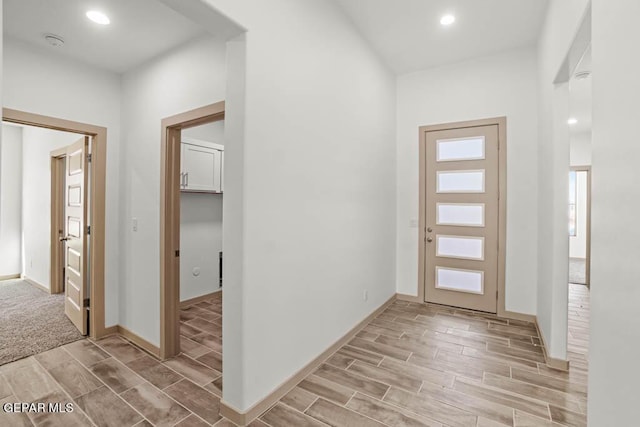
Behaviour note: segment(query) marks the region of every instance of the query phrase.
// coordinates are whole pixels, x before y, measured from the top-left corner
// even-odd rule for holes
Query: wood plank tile
[[[405,331],[395,330],[386,327],[373,324],[369,324],[362,330],[365,332],[376,338],[380,335],[388,336],[394,338],[399,338]]]
[[[417,355],[412,355],[409,359],[407,363],[411,365],[415,365],[423,367],[464,376],[476,379],[482,379],[484,373],[483,369],[473,365],[462,364],[454,362],[450,362],[445,360],[438,360],[431,358],[427,358]]]
[[[559,407],[550,404],[550,409],[551,417],[553,421],[563,425],[574,427],[583,427],[587,425],[587,420],[586,415],[575,412]]]
[[[485,376],[483,383],[487,385],[512,392],[520,395],[529,397],[577,412],[580,412],[580,406],[576,398],[568,394],[561,392],[518,381],[488,373]]]
[[[498,344],[488,343],[487,346],[487,351],[498,354],[511,356],[523,359],[530,360],[537,362],[546,362],[542,353],[536,353],[502,345]]]
[[[220,399],[216,396],[193,383],[187,379],[185,379],[168,387],[163,391],[183,406],[209,423],[212,424],[218,421],[222,418],[219,414],[219,407]]]
[[[437,343],[427,344],[418,342],[414,339],[406,339],[406,335],[403,335],[403,337],[399,339],[394,339],[389,337],[381,336],[376,339],[375,343],[384,345],[383,349],[395,349],[404,351],[401,356],[412,353],[418,355],[428,358],[433,358],[439,349]],[[405,361],[408,360],[403,357],[396,357],[397,359]]]
[[[477,358],[505,363],[512,367],[517,367],[534,371],[537,371],[538,362],[532,360],[524,359],[504,354],[485,351],[469,347],[465,347],[461,355]]]
[[[66,361],[54,367],[48,371],[53,377],[68,394],[73,398],[77,397],[103,386],[102,382],[77,361],[74,359],[70,358]]]
[[[281,402],[303,413],[318,397],[318,396],[309,392],[305,390],[300,387],[295,387],[281,399]]]
[[[34,402],[54,392],[61,390],[60,386],[50,377],[44,368],[35,362],[35,359],[31,358],[32,363],[22,364],[17,369],[8,371],[3,371],[3,375],[10,386],[14,395],[18,398],[20,402]]]
[[[65,351],[63,347],[59,347],[36,355],[34,357],[46,370],[50,370],[53,368],[70,360],[76,360],[66,351]]]
[[[52,426],[75,427],[85,427],[92,424],[84,413],[76,408],[75,407],[73,412],[43,412],[30,414],[32,419],[31,420],[35,426]],[[60,391],[58,391],[46,396],[42,399],[42,402],[51,403],[58,403],[62,408],[66,408],[66,404],[73,404],[73,402],[67,395]]]
[[[362,329],[364,330],[359,331],[356,335],[356,337],[364,339],[371,341],[373,341],[377,338],[379,334],[371,332],[371,330],[366,330],[367,328]]]
[[[411,352],[403,349],[377,342],[372,342],[357,338],[353,338],[349,343],[349,345],[355,347],[375,353],[379,354],[379,355],[392,357],[401,360],[406,361],[411,353]],[[377,339],[384,339],[382,336]]]
[[[391,405],[362,394],[358,393],[347,403],[346,407],[356,412],[360,413],[389,426],[397,426],[416,427],[420,426],[441,427],[441,423],[418,415],[402,409],[396,406]]]
[[[209,427],[209,424],[205,422],[200,418],[196,415],[192,414],[174,426],[177,427]]]
[[[347,345],[338,350],[336,354],[339,354],[355,360],[359,360],[371,364],[376,365],[380,363],[385,356],[358,348]]]
[[[143,351],[137,348],[125,340],[116,336],[111,336],[97,341],[97,344],[104,350],[123,363],[126,363],[146,355]]]
[[[102,387],[75,399],[75,401],[86,414],[100,427],[115,427],[132,426],[143,419],[142,417],[112,391],[106,387]]]
[[[484,359],[474,358],[464,355],[456,353],[452,353],[447,351],[439,351],[435,358],[435,359],[457,364],[463,364],[479,368],[484,372],[490,372],[499,375],[506,376],[510,376],[510,366],[506,363],[490,359]]]
[[[221,336],[221,327],[211,322],[205,320],[199,317],[197,317],[185,323],[199,329],[204,332],[214,335]]]
[[[467,427],[476,425],[477,417],[471,413],[446,404],[432,398],[430,396],[418,395],[398,389],[391,388],[384,398],[384,401],[407,409],[412,412],[431,418],[448,426],[455,427]]]
[[[401,362],[390,358],[386,358],[381,362],[380,367],[388,369],[392,371],[414,377],[418,379],[446,387],[452,387],[454,381],[455,375],[451,373],[427,367],[422,367],[404,362]]]
[[[295,410],[281,403],[278,403],[260,417],[260,418],[268,424],[275,427],[278,426],[314,427],[324,426],[322,424],[311,417]]]
[[[88,367],[110,357],[106,352],[88,340],[84,339],[63,346],[63,348],[84,365]]]
[[[166,367],[156,360],[146,355],[145,357],[133,360],[127,364],[128,367],[150,383],[159,388],[162,389],[181,380],[183,377],[174,371]]]
[[[4,410],[0,410],[0,426],[21,427],[32,427],[33,425],[28,416],[24,413],[20,412],[16,413],[10,412],[5,412]],[[9,404],[19,402],[19,400],[15,395],[10,395],[0,400],[0,408],[2,408],[5,404]]]
[[[316,375],[349,388],[355,391],[359,391],[370,396],[380,399],[384,396],[389,387],[388,385],[364,377],[346,370],[342,370],[323,363],[314,373]]]
[[[548,376],[544,376],[524,370],[513,368],[511,375],[513,379],[533,384],[576,395],[584,399],[587,397],[587,385],[585,384],[571,383],[559,378],[553,378]]]
[[[125,392],[120,396],[131,405],[155,426],[172,426],[189,415],[189,411],[180,405],[149,383],[143,383]]]
[[[383,427],[385,425],[365,416],[320,398],[315,402],[311,406],[305,413],[331,426],[338,427],[344,426],[355,427]]]
[[[310,375],[299,383],[298,386],[306,391],[343,405],[346,404],[355,392],[349,388],[316,375]]]
[[[8,383],[2,374],[0,374],[0,399],[3,399],[7,397],[12,395],[13,393]]]
[[[355,361],[355,359],[345,356],[339,353],[336,353],[324,362],[338,368],[345,369]]]
[[[202,386],[212,381],[220,376],[220,372],[213,370],[207,366],[190,358],[187,356],[181,354],[162,363],[166,366],[172,369],[197,384]]]
[[[205,333],[200,333],[190,337],[190,339],[210,349],[219,352],[217,353],[222,353],[222,338],[211,334]]]
[[[471,395],[448,389],[432,384],[425,384],[418,395],[428,396],[443,403],[450,405],[459,409],[467,411],[473,414],[487,418],[509,426],[513,426],[513,409],[507,406]]]
[[[414,392],[418,392],[422,385],[422,380],[405,374],[367,364],[356,360],[346,371],[354,372],[367,378],[375,380],[388,385]]]
[[[546,403],[511,393],[506,392],[502,390],[484,385],[482,382],[478,382],[461,377],[457,377],[455,382],[454,389],[463,393],[494,402],[506,406],[526,412],[542,418],[549,419],[549,407]]]
[[[211,349],[193,341],[186,337],[180,334],[180,351],[192,358],[197,358],[211,351]]]
[[[214,351],[211,351],[195,359],[199,362],[218,372],[222,373],[222,354]]]
[[[221,378],[218,378],[210,383],[206,384],[204,387],[206,390],[212,393],[220,398],[222,398],[222,376],[219,377]]]
[[[514,422],[515,427],[560,427],[560,425],[549,420],[548,417],[544,419],[532,415],[522,411],[515,409]]]
[[[123,392],[128,389],[140,384],[144,382],[144,380],[123,364],[113,358],[109,358],[90,367],[91,372],[118,394]]]

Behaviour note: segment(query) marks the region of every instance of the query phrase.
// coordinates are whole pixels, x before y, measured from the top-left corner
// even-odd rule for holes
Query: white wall
[[[593,0],[592,31],[593,63],[593,169],[591,312],[588,410],[589,426],[626,426],[637,425],[640,418],[640,392],[638,388],[640,381],[640,318],[638,314],[640,271],[639,254],[640,229],[636,226],[640,207],[640,191],[638,187],[638,160],[640,156],[640,145],[637,140],[638,128],[638,100],[640,96],[640,82],[636,71],[640,65],[640,58],[636,49],[628,50],[629,40],[639,40],[640,34],[637,18],[640,14],[640,3],[636,0]]]
[[[106,233],[105,304],[106,327],[118,323],[118,288],[120,280],[118,259],[120,251],[118,236],[119,175],[120,99],[120,80],[118,75],[58,56],[53,50],[38,48],[4,37],[4,60],[2,91],[3,106],[9,108],[107,127]]]
[[[214,122],[182,130],[182,136],[213,142],[220,145],[224,145],[224,120]]]
[[[180,199],[181,208],[180,227],[180,301],[204,295],[219,290],[219,253],[222,249],[222,224],[223,194],[197,194],[183,192]],[[224,145],[224,120],[182,130],[182,136]]]
[[[180,297],[181,301],[200,296],[219,290],[219,253],[222,249],[222,225],[223,195],[216,194],[181,193],[180,201],[181,205],[180,232]]]
[[[396,279],[398,293],[418,295],[418,255],[419,181],[418,126],[507,116],[507,236],[506,259],[506,310],[530,314],[536,314],[536,282],[537,186],[537,129],[536,58],[534,49],[530,48],[404,75],[398,78],[397,116],[397,256]]]
[[[220,101],[225,99],[225,43],[206,36],[187,43],[151,61],[125,73],[122,77],[122,122],[123,128],[121,158],[121,194],[120,263],[121,267],[120,314],[120,324],[156,345],[160,342],[160,328],[159,247],[161,122],[163,118]],[[138,219],[138,232],[132,230],[132,218]]]
[[[51,241],[50,237],[51,203],[51,165],[50,155],[51,151],[67,146],[78,140],[81,136],[76,134],[56,131],[40,128],[25,126],[22,132],[23,137],[22,198],[22,225],[24,266],[23,275],[50,289],[50,255]]]
[[[207,0],[246,29],[246,99],[229,99],[228,109],[245,103],[244,130],[234,129],[234,135],[244,135],[244,140],[225,139],[235,149],[226,151],[224,254],[228,254],[227,218],[241,213],[234,208],[244,206],[241,226],[237,233],[243,241],[233,252],[242,257],[242,267],[225,268],[225,296],[224,401],[244,411],[320,353],[395,293],[395,79],[333,2],[318,0],[295,2],[286,0],[262,1]],[[240,201],[229,187],[239,172],[228,163],[243,154],[244,172]],[[226,117],[226,129],[236,127],[231,114]],[[237,82],[238,95],[243,96],[242,82]],[[226,334],[238,326],[240,334]],[[363,291],[368,290],[368,301],[363,300]]]
[[[570,166],[587,166],[592,164],[591,132],[589,131],[575,134],[571,134],[570,139]]]
[[[587,233],[587,172],[578,171],[576,177],[576,210],[577,214],[576,221],[576,235],[569,238],[569,256],[573,258],[586,258],[587,241],[586,237]]]
[[[22,140],[22,131],[20,127],[2,124],[2,137],[0,141],[0,277],[22,273],[22,259],[21,255],[22,249]]]
[[[537,320],[548,347],[548,355],[562,360],[567,358],[568,266],[569,245],[567,237],[567,215],[569,156],[569,132],[567,121],[569,114],[569,93],[567,84],[557,86],[553,83],[572,43],[588,4],[588,0],[551,0],[538,44],[538,98],[539,102],[538,175],[538,265]]]

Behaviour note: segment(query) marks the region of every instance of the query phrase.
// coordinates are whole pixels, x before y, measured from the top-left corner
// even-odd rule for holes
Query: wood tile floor
[[[544,365],[540,341],[534,326],[526,322],[508,321],[465,311],[397,301],[281,400],[252,423],[252,427],[307,426],[562,426],[586,426],[588,316],[588,288],[571,284],[570,295],[569,349],[572,366],[569,372],[553,371]],[[207,301],[182,310],[182,355],[161,364],[120,338],[112,337],[94,343],[83,340],[0,368],[0,403],[20,401],[48,401],[75,402],[77,410],[71,414],[17,415],[0,412],[0,425],[119,426],[232,426],[218,415],[221,377],[220,301]]]
[[[112,336],[95,342],[85,339],[0,367],[0,409],[6,403],[25,402],[44,402],[75,403],[75,411],[70,413],[26,414],[13,414],[0,410],[0,426],[99,426],[112,427],[178,426],[183,427],[212,425],[222,420],[218,413],[222,378],[221,299],[217,297],[191,306],[181,311],[182,355],[161,363],[120,337]]]

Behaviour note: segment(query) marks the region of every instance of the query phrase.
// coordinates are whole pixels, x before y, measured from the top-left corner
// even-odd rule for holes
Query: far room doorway
[[[0,167],[1,219],[2,232],[0,270],[0,304],[3,308],[0,323],[0,364],[32,355],[81,338],[86,335],[96,338],[104,335],[104,180],[106,129],[99,127],[12,110],[3,109],[2,163]]]
[[[166,118],[162,122],[161,203],[163,208],[161,218],[161,337],[160,354],[163,359],[179,356],[181,352],[221,373],[222,369],[222,201],[224,190],[224,127],[225,105],[222,101],[217,103]],[[221,395],[221,376],[216,383],[212,383],[214,393]]]

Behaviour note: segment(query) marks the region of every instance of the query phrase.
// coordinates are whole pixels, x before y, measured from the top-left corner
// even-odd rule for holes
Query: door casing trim
[[[107,335],[105,328],[105,298],[104,294],[105,258],[105,209],[107,134],[107,128],[53,117],[36,114],[3,107],[3,120],[12,123],[25,125],[80,134],[92,137],[92,143],[90,181],[90,220],[91,230],[90,237],[91,252],[89,261],[91,265],[90,272],[90,314],[89,336],[96,339]],[[53,251],[57,250],[60,245],[51,245],[51,259],[55,260]],[[54,216],[52,211],[51,219],[53,223]],[[56,225],[52,223],[52,230]]]
[[[426,132],[494,125],[498,125],[498,160],[499,164],[498,179],[499,194],[498,207],[498,276],[497,315],[503,317],[514,317],[512,313],[507,311],[505,307],[506,246],[506,208],[507,182],[506,178],[507,166],[507,142],[506,135],[507,117],[502,117],[424,126],[419,127],[419,225],[418,276],[418,295],[415,301],[426,302],[426,296],[425,292],[426,282],[425,247],[424,243],[426,234]]]

